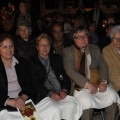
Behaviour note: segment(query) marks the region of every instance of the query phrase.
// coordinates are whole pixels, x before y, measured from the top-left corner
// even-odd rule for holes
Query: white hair
[[[113,37],[114,34],[119,32],[120,34],[120,25],[117,25],[113,27],[110,31],[109,36],[112,41]]]

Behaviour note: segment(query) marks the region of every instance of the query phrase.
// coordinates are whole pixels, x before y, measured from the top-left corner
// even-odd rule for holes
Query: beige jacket
[[[109,74],[109,79],[114,88],[118,91],[120,90],[120,52],[119,54],[117,50],[114,46],[112,42],[111,44],[105,47],[102,52],[104,58],[108,66]]]

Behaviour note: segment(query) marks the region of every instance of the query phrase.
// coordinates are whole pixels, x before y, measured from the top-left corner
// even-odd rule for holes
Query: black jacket
[[[28,41],[23,40],[20,36],[17,36],[15,42],[15,54],[16,56],[24,58],[28,60],[30,58],[36,54],[37,54],[37,49],[36,48],[35,41],[36,39],[34,37],[30,36],[28,40]]]
[[[33,96],[31,89],[30,78],[31,80],[30,72],[29,63],[24,60],[20,58],[18,58],[16,59],[20,62],[19,63],[15,65],[16,75],[17,73],[18,82],[21,88],[21,93],[20,91],[19,95],[24,94],[25,94],[29,97]],[[8,81],[4,65],[0,57],[0,109],[4,108],[5,107],[4,105],[5,101],[9,98],[8,93]]]
[[[35,56],[31,59],[32,63],[32,73],[34,81],[33,80],[34,91],[35,89],[34,93],[38,92],[36,93],[38,93],[40,97],[39,100],[41,100],[46,97],[47,97],[48,93],[49,95],[50,90],[47,89],[44,85],[46,78],[46,70],[44,66],[38,58],[38,55]],[[69,93],[71,86],[69,77],[67,76],[64,70],[62,60],[60,56],[56,54],[51,54],[49,58],[50,58],[50,65],[54,71],[58,80],[59,80],[60,84],[62,89],[64,89],[68,90]]]

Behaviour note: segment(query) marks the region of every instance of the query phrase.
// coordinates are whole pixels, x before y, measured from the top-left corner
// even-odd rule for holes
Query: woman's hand
[[[87,88],[91,94],[94,94],[98,92],[97,88],[96,88],[92,83],[88,82],[85,84],[85,88]]]
[[[16,100],[14,99],[9,99],[11,98],[7,99],[6,104],[7,105],[8,105],[15,108],[15,104]]]
[[[20,97],[19,97],[15,99],[15,104],[13,105],[17,108],[22,109],[20,108],[24,107],[25,103],[25,100]]]
[[[101,81],[98,87],[99,89],[99,92],[105,92],[107,88],[107,83],[103,81],[102,83]]]
[[[59,94],[60,94],[61,99],[64,99],[67,95],[67,90],[61,90]]]
[[[24,107],[25,103],[25,102],[28,98],[28,96],[24,94],[22,94],[22,95],[15,99],[16,100],[15,105],[15,107],[20,109],[20,108]]]
[[[52,93],[51,96],[52,99],[56,101],[62,100],[61,99],[61,98],[58,93]]]

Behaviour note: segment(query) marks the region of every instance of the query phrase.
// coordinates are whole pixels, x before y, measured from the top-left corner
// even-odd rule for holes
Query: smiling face
[[[48,58],[50,51],[50,43],[48,39],[46,38],[41,38],[41,40],[37,42],[37,48],[39,55],[46,59],[48,59]]]
[[[7,38],[5,39],[3,39],[5,40],[0,43],[0,53],[2,60],[11,60],[14,54],[14,45],[11,39]]]

